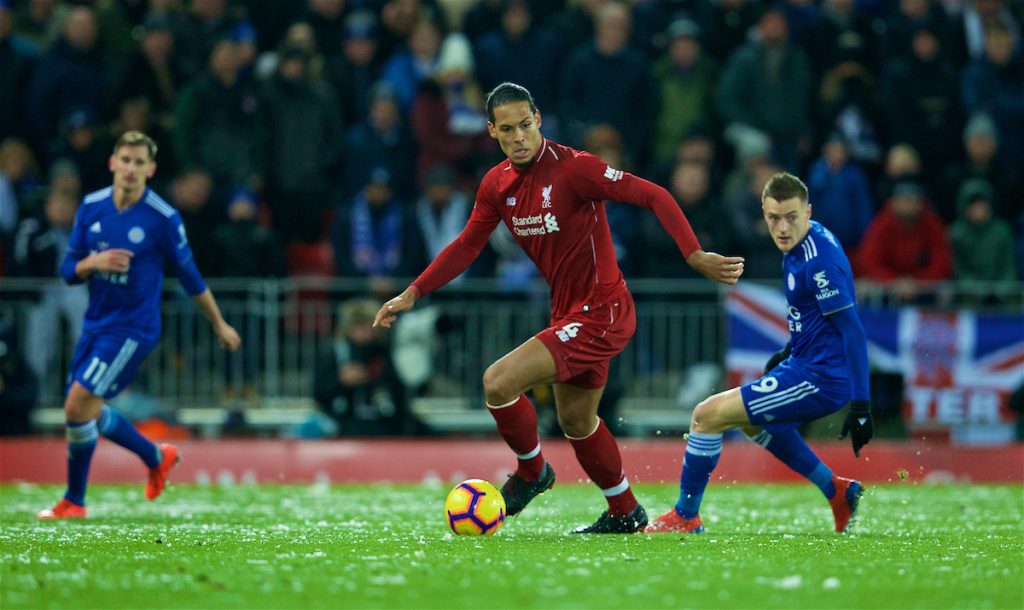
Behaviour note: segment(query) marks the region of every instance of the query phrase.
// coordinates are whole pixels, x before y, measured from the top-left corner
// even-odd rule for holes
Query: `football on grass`
[[[479,479],[470,479],[459,484],[448,494],[445,505],[449,527],[455,534],[466,535],[491,535],[500,529],[505,519],[506,504],[500,492],[489,482]]]

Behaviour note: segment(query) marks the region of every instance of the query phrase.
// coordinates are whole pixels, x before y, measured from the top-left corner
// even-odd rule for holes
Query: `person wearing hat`
[[[953,250],[953,276],[957,283],[965,285],[978,281],[995,281],[1012,282],[1017,278],[1014,260],[1014,244],[1012,230],[1009,224],[993,214],[995,191],[989,183],[982,179],[974,178],[964,182],[958,191],[957,202],[958,218],[951,226],[949,232]]]
[[[290,45],[280,49],[276,73],[265,85],[263,93],[264,109],[270,120],[266,128],[268,140],[267,197],[275,225],[286,242],[313,242],[323,237],[322,216],[329,207],[326,202],[337,185],[335,177],[341,166],[341,150],[344,134],[335,94],[328,84],[312,78],[309,73],[310,56],[306,50]]]
[[[392,278],[410,277],[422,264],[422,247],[416,221],[393,191],[391,171],[383,165],[371,169],[365,185],[349,203],[339,206],[331,236],[335,259],[335,271],[342,278],[366,278],[387,285]]]
[[[952,254],[946,228],[926,197],[921,183],[914,178],[903,178],[893,184],[890,198],[868,227],[862,240],[858,257],[861,277],[883,283],[894,283],[901,298],[912,300],[917,294],[917,282],[949,280],[952,275]]]
[[[375,300],[356,298],[343,302],[338,309],[334,340],[327,351],[320,355],[315,366],[313,385],[313,395],[320,410],[337,424],[326,428],[347,436],[390,436],[414,431],[406,428],[408,414],[406,390],[396,374],[387,334],[372,325],[377,307]]]
[[[403,120],[394,89],[387,81],[377,81],[369,91],[369,108],[367,118],[349,130],[345,138],[345,191],[350,196],[355,196],[372,170],[378,166],[386,166],[390,173],[391,186],[399,197],[407,201],[416,196],[415,181],[416,154],[414,141],[407,122]]]
[[[712,107],[717,79],[717,64],[704,53],[699,25],[689,19],[681,18],[672,22],[667,29],[669,42],[664,55],[650,68],[658,110],[654,117],[653,162],[662,164],[670,162],[678,144],[687,132],[701,126],[707,126],[708,117],[715,115]]]

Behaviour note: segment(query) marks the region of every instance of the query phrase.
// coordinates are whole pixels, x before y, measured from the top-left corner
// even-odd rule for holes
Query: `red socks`
[[[598,428],[588,436],[580,439],[568,437],[575,451],[578,461],[590,478],[604,493],[609,506],[609,515],[626,515],[634,509],[638,503],[629,486],[623,471],[621,456],[616,441],[602,420],[599,419]]]
[[[537,414],[531,402],[524,394],[508,404],[496,406],[488,404],[488,409],[496,422],[498,431],[511,449],[517,454],[518,464],[516,474],[530,481],[538,481],[545,461],[540,449]]]

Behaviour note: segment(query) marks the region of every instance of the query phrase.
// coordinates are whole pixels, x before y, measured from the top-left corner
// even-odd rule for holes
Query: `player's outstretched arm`
[[[686,258],[686,262],[694,269],[712,281],[730,285],[735,285],[742,274],[744,269],[744,257],[727,257],[711,252],[706,252],[702,250],[696,250]]]
[[[224,320],[212,292],[208,288],[201,293],[192,297],[212,326],[214,332],[217,336],[220,347],[230,351],[235,351],[240,348],[241,344],[240,336],[234,328]]]
[[[415,288],[410,287],[394,298],[384,303],[376,315],[373,325],[375,327],[381,327],[390,328],[397,318],[397,314],[412,309],[419,296]]]

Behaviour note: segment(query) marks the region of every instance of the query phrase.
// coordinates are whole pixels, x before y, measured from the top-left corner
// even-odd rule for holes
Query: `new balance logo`
[[[556,217],[551,213],[547,213],[544,217],[545,227],[548,233],[556,232],[560,231],[557,221]]]
[[[99,221],[95,221],[90,227],[89,232],[92,233],[101,233],[101,225]]]
[[[506,200],[506,206],[511,207],[515,206],[516,204],[516,197],[512,196],[514,197],[508,197]]]
[[[620,180],[623,176],[625,172],[611,168],[610,165],[605,168],[604,177],[609,180],[613,182]]]
[[[563,342],[567,342],[572,338],[576,337],[582,324],[580,323],[572,322],[555,331],[556,336]]]

